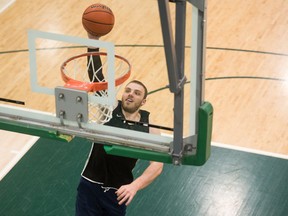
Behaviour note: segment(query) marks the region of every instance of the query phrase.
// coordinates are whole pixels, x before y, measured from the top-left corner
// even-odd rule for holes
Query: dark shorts
[[[110,189],[108,190],[104,188],[99,184],[93,183],[83,178],[81,178],[79,185],[77,189],[76,212],[76,216],[124,216],[126,212],[126,208],[125,204],[119,206],[117,199],[117,195],[115,194],[116,190],[114,189]]]

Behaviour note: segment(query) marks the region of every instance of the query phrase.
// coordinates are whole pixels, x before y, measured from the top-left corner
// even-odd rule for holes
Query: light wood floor
[[[288,44],[287,40],[288,34],[288,2],[284,0],[256,0],[252,1],[208,0],[207,45],[205,95],[206,100],[212,103],[214,107],[214,123],[212,140],[216,142],[286,155],[288,154]],[[50,32],[83,37],[87,36],[81,25],[81,16],[84,9],[95,1],[55,1],[26,0],[16,2],[0,14],[1,25],[0,38],[0,81],[2,88],[0,96],[17,100],[25,101],[27,107],[49,111],[53,110],[53,99],[30,93],[29,80],[29,63],[27,37],[27,29],[35,29]],[[98,2],[108,5],[114,12],[116,19],[115,27],[111,33],[101,39],[114,42],[116,46],[116,52],[129,60],[133,68],[132,78],[139,79],[145,83],[150,91],[166,86],[168,83],[158,11],[157,0],[127,0],[123,1],[99,0]],[[172,126],[172,96],[167,89],[151,95],[145,108],[151,112],[152,123],[168,126]],[[58,72],[62,60],[82,50],[77,48],[46,51],[47,57],[40,66],[44,73],[41,78],[51,85],[61,83]],[[25,135],[4,132],[0,131],[0,170],[15,157],[15,151],[20,151],[30,138]],[[40,47],[58,47],[62,44],[40,42]],[[188,24],[191,20],[191,7],[188,6]],[[187,37],[186,45],[190,46],[191,36]],[[189,57],[186,61],[186,68],[189,68]],[[190,48],[186,48],[187,56],[190,52]],[[185,113],[189,108],[186,102]],[[189,123],[185,121],[185,129]],[[188,34],[191,29],[188,25]],[[186,98],[189,96],[186,90]]]

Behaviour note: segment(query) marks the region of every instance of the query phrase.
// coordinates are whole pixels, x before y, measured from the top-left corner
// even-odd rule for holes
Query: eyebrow
[[[140,90],[136,89],[134,89],[134,90],[136,92],[144,93]],[[125,87],[125,90],[132,90],[131,88],[127,87]]]

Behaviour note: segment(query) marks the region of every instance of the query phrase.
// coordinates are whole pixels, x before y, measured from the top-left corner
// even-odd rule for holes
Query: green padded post
[[[135,148],[128,147],[116,145],[105,145],[104,148],[107,154],[116,155],[120,156],[133,158],[147,160],[151,161],[155,161],[167,163],[172,163],[172,158],[170,154],[166,153],[155,152],[153,151]]]
[[[209,158],[211,153],[211,141],[212,133],[213,113],[213,109],[212,105],[208,102],[205,102],[200,106],[199,111],[199,115],[198,122],[199,120],[198,129],[197,150],[196,155],[187,156],[183,156],[182,164],[185,165],[193,165],[200,166],[204,164]]]
[[[0,129],[14,132],[31,135],[40,137],[52,139],[60,141],[69,142],[73,139],[73,136],[64,134],[60,134],[56,132],[58,131],[51,131],[39,128],[35,127],[37,126],[32,126],[28,124],[20,123],[13,122],[8,120],[1,120],[0,123]]]

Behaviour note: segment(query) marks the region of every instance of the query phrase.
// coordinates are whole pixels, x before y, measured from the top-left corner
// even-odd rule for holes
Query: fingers
[[[88,32],[87,31],[88,38],[91,39],[99,40],[101,38],[98,36],[93,35]]]
[[[120,187],[120,189],[116,191],[116,193],[118,197],[117,200],[120,202],[117,204],[121,205],[125,203],[126,206],[128,206],[131,202],[135,195],[136,194],[128,190],[124,187],[122,187],[124,186]]]

